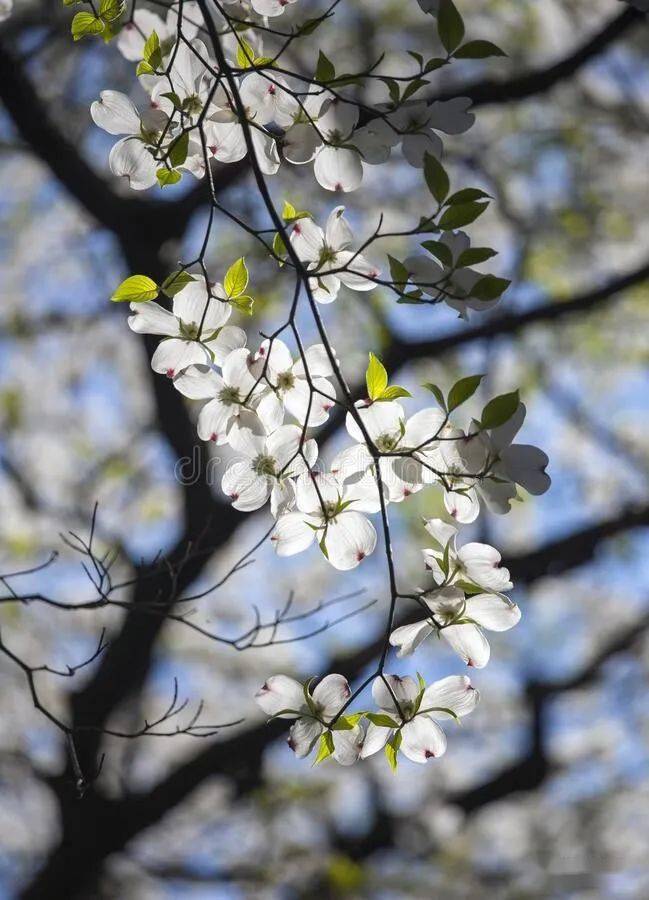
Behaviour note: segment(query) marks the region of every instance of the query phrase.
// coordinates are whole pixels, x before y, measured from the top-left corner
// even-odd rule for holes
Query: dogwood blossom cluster
[[[539,448],[514,442],[527,413],[516,391],[491,398],[478,417],[465,418],[462,407],[479,389],[482,375],[461,378],[445,395],[436,384],[423,384],[429,401],[410,409],[411,392],[389,382],[389,373],[371,352],[362,396],[354,400],[318,313],[318,304],[333,304],[343,290],[362,293],[381,288],[411,306],[444,303],[464,318],[492,308],[510,282],[477,268],[496,254],[490,247],[474,247],[464,228],[483,214],[491,199],[482,189],[469,187],[451,192],[440,134],[463,134],[474,122],[467,98],[430,102],[416,96],[429,82],[426,76],[456,59],[503,55],[488,41],[464,41],[464,24],[453,0],[418,0],[423,12],[432,15],[443,56],[428,59],[411,52],[418,71],[409,80],[367,71],[341,75],[321,50],[312,77],[285,68],[284,49],[323,26],[333,10],[306,21],[299,19],[300,0],[229,0],[209,7],[201,0],[171,4],[165,14],[136,5],[125,23],[119,0],[104,0],[97,15],[77,13],[72,26],[74,38],[103,33],[136,68],[143,101],[106,89],[90,109],[95,124],[119,138],[108,155],[111,171],[136,191],[175,184],[186,171],[199,179],[211,174],[212,165],[248,162],[274,229],[245,230],[263,244],[282,278],[293,279],[291,312],[271,335],[253,343],[244,329],[230,321],[233,313],[252,315],[254,304],[244,257],[229,265],[221,281],[212,281],[204,261],[213,215],[198,259],[171,274],[160,286],[146,275],[130,276],[111,298],[131,303],[130,329],[161,337],[150,365],[188,400],[198,402],[197,429],[200,439],[230,449],[220,488],[235,508],[248,513],[267,506],[274,523],[269,540],[280,558],[316,551],[339,572],[354,569],[375,552],[380,530],[391,555],[387,508],[427,489],[441,493],[446,516],[426,521],[431,546],[422,550],[428,584],[404,595],[393,585],[385,647],[372,687],[375,710],[350,710],[357,695],[340,673],[303,683],[284,675],[270,676],[255,698],[267,715],[292,720],[288,745],[302,758],[317,748],[316,763],[330,757],[345,766],[383,750],[393,769],[399,753],[421,764],[446,752],[444,721],[457,720],[474,710],[479,694],[464,674],[432,682],[383,672],[390,645],[400,658],[414,654],[432,635],[443,639],[468,667],[485,667],[491,653],[485,631],[506,631],[519,621],[520,611],[506,594],[513,588],[496,548],[458,538],[476,520],[482,507],[505,515],[521,489],[536,495],[548,490],[547,457]],[[356,239],[341,205],[332,209],[322,227],[311,213],[287,202],[279,213],[264,182],[284,165],[312,167],[315,180],[325,190],[349,193],[361,188],[365,166],[385,165],[398,147],[403,163],[420,171],[432,211],[398,235],[381,232],[381,220],[369,238]],[[335,412],[343,414],[348,443],[329,463],[321,458],[317,432]],[[309,306],[321,339],[305,347],[294,322],[297,302]],[[385,87],[386,99],[369,111],[347,88],[375,79]],[[401,259],[376,250],[385,237],[419,240],[420,248]],[[296,22],[286,33],[268,24],[286,13]],[[212,195],[213,213],[223,209]]]
[[[304,77],[274,71],[273,56],[264,56],[263,33],[252,28],[235,30],[232,22],[218,15],[226,58],[234,74],[226,80],[204,41],[199,4],[192,1],[170,7],[166,17],[145,8],[136,8],[130,21],[123,26],[116,39],[117,48],[127,60],[138,63],[138,80],[146,98],[138,107],[126,94],[105,89],[90,110],[95,123],[111,135],[121,136],[108,155],[111,172],[125,179],[134,191],[177,182],[184,170],[201,179],[210,160],[236,164],[249,153],[242,123],[246,119],[257,160],[264,174],[276,174],[282,162],[298,166],[312,165],[315,178],[325,190],[347,192],[356,190],[362,183],[364,166],[384,164],[399,145],[404,158],[411,166],[422,168],[427,153],[440,158],[444,147],[438,133],[458,134],[470,129],[475,117],[469,112],[470,99],[460,98],[428,104],[422,100],[394,109],[388,102],[377,107],[377,117],[369,122],[362,121],[359,106],[326,85],[332,75],[330,61],[316,69],[313,82],[305,84]],[[224,3],[222,10],[227,16],[228,6],[242,8],[255,18],[281,15],[289,4],[287,0],[255,0],[250,4]]]

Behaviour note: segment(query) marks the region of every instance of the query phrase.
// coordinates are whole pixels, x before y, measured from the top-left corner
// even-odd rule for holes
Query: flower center
[[[262,454],[256,458],[253,464],[253,468],[256,474],[263,476],[276,476],[276,462],[274,458],[270,456]]]
[[[295,377],[292,372],[288,371],[279,374],[277,381],[277,388],[285,390],[289,390],[293,388],[295,384]]]
[[[398,442],[398,437],[387,433],[378,436],[375,442],[377,449],[382,452],[391,452],[396,446]]]
[[[184,111],[191,115],[200,113],[202,111],[203,105],[198,96],[199,95],[194,94],[186,98],[183,104]]]
[[[238,388],[227,386],[219,392],[218,398],[224,405],[229,406],[241,403],[240,396]]]
[[[188,340],[197,340],[199,336],[200,330],[198,324],[194,322],[187,323],[180,320],[180,332],[183,337]]]

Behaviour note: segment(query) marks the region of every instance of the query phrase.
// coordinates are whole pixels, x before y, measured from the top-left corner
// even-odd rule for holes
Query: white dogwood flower
[[[458,582],[466,582],[481,589],[494,592],[504,592],[512,588],[509,571],[500,565],[501,555],[496,549],[489,545],[476,542],[468,543],[458,549],[455,545],[459,527],[434,518],[427,520],[425,527],[435,540],[436,547],[422,550],[426,566],[432,573],[438,584],[454,584]]]
[[[252,511],[261,507],[270,499],[272,512],[279,515],[293,504],[293,491],[287,483],[304,472],[314,464],[317,457],[317,445],[313,439],[305,441],[301,449],[304,457],[299,454],[303,431],[298,426],[289,424],[278,427],[270,434],[260,434],[247,427],[233,430],[229,437],[229,443],[238,456],[227,468],[222,479],[222,491],[231,498],[234,508],[244,511]]]
[[[444,754],[447,746],[446,735],[438,723],[439,720],[460,718],[472,712],[480,697],[466,676],[450,676],[435,682],[427,687],[422,683],[418,684],[409,676],[386,675],[375,679],[372,688],[373,698],[379,709],[378,714],[369,714],[370,723],[367,730],[361,753],[363,759],[375,754],[390,742],[395,751],[400,750],[408,759],[418,763],[425,763]]]
[[[283,341],[276,339],[272,341],[264,340],[255,356],[256,370],[272,388],[275,395],[288,412],[296,418],[299,423],[314,427],[322,424],[328,419],[330,411],[335,401],[335,388],[327,378],[334,373],[323,344],[311,346],[304,353],[304,360],[300,357],[294,362],[291,352]]]
[[[165,337],[158,346],[153,356],[151,364],[154,371],[172,378],[191,365],[211,365],[214,361],[221,363],[240,339],[239,332],[224,331],[223,327],[232,313],[221,284],[212,285],[209,294],[204,279],[197,278],[177,293],[173,300],[171,312],[152,301],[145,303],[131,303],[131,309],[135,314],[128,319],[129,326],[135,332],[161,335]]]
[[[321,680],[312,691],[294,679],[284,675],[271,676],[255,695],[255,700],[265,713],[273,718],[296,719],[289,732],[288,744],[299,759],[308,756],[327,727],[349,700],[351,691],[348,681],[342,675],[330,674]],[[359,757],[362,744],[362,731],[357,725],[350,729],[330,731],[333,741],[333,758],[342,765],[352,765]]]
[[[351,486],[342,484],[333,474],[309,473],[296,481],[296,510],[279,516],[271,538],[278,556],[290,556],[304,551],[316,540],[327,559],[337,570],[348,570],[354,568],[374,551],[377,538],[375,528],[363,513],[379,511],[380,507],[376,485],[372,478]]]
[[[366,291],[375,288],[374,280],[380,275],[380,271],[362,256],[348,249],[353,241],[353,234],[349,225],[344,217],[344,206],[338,206],[329,215],[324,232],[310,217],[301,218],[294,223],[291,234],[291,241],[296,252],[300,259],[308,264],[309,270],[315,273],[309,280],[314,298],[322,303],[331,303],[337,298],[341,283],[354,291]]]
[[[514,627],[520,620],[521,614],[518,606],[502,595],[490,593],[481,593],[465,597],[464,591],[454,585],[422,594],[420,599],[429,609],[432,615],[420,621],[394,629],[390,637],[390,643],[399,649],[397,655],[401,657],[411,655],[430,634],[436,633],[443,637],[468,666],[482,669],[490,658],[490,646],[482,629],[500,632]]]

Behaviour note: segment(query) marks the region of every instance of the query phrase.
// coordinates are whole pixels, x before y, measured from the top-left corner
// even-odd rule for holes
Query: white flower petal
[[[446,737],[439,725],[426,716],[422,715],[405,724],[401,730],[402,738],[400,749],[407,758],[414,762],[425,763],[431,758],[439,758],[445,753],[447,744]]]
[[[389,641],[391,645],[399,648],[397,655],[400,658],[411,655],[417,648],[434,630],[434,629],[427,619],[419,622],[397,628],[391,633]]]
[[[347,680],[344,676],[337,674],[330,674],[321,680],[312,692],[312,697],[323,719],[327,722],[336,715],[351,696],[351,689]]]
[[[279,674],[270,677],[255,695],[255,700],[264,712],[270,716],[275,716],[283,710],[295,710],[295,714],[283,713],[279,718],[294,718],[306,709],[306,704],[302,684],[290,677]]]
[[[329,562],[337,569],[343,571],[349,570],[358,566],[360,562],[372,553],[376,545],[377,536],[373,525],[362,513],[346,510],[328,524],[325,541]]]
[[[509,630],[519,622],[521,617],[521,612],[518,606],[501,595],[495,594],[483,593],[466,598],[466,616],[484,628],[498,632]]]
[[[489,660],[490,654],[490,648],[487,639],[477,626],[470,624],[462,624],[445,627],[441,631],[441,635],[468,666],[478,668],[483,668]]]
[[[427,709],[432,707],[436,709],[449,709],[457,716],[462,717],[468,715],[476,706],[479,700],[479,692],[472,687],[470,680],[467,676],[457,676],[453,675],[437,681],[427,687],[422,698],[421,709]],[[435,718],[453,718],[447,714],[440,712],[428,713]]]

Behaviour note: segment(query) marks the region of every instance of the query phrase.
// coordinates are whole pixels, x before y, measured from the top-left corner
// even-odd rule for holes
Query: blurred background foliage
[[[237,653],[169,623],[151,633],[147,620],[106,610],[73,615],[0,605],[1,636],[34,663],[64,666],[91,652],[103,624],[109,628],[110,652],[71,681],[43,678],[44,697],[61,715],[88,716],[128,730],[167,704],[174,676],[192,703],[204,699],[207,721],[246,720],[216,739],[105,739],[83,749],[88,762],[106,754],[100,776],[82,801],[75,796],[61,735],[34,709],[21,671],[1,658],[0,807],[0,894],[7,897],[237,898],[376,897],[646,897],[649,893],[649,639],[648,357],[649,293],[649,35],[646,18],[616,0],[478,0],[459,3],[470,35],[496,41],[509,58],[455,64],[431,77],[430,95],[474,97],[478,122],[468,134],[445,142],[448,166],[459,184],[484,187],[496,200],[472,230],[473,244],[498,248],[499,272],[515,282],[495,311],[464,324],[447,309],[398,306],[386,295],[344,293],[325,313],[346,371],[359,380],[372,348],[411,390],[426,380],[448,387],[462,374],[487,373],[481,397],[520,386],[529,411],[523,437],[550,453],[553,489],[542,498],[523,497],[505,521],[485,515],[476,536],[499,546],[512,571],[524,620],[516,631],[496,640],[489,668],[474,675],[484,699],[475,717],[450,733],[448,755],[424,768],[405,763],[394,778],[381,757],[351,770],[295,762],[276,730],[262,724],[251,695],[270,671],[306,674],[340,670],[361,678],[386,612],[381,552],[343,579],[314,552],[278,564],[269,546],[255,554],[255,563],[197,604],[193,621],[228,635],[251,625],[253,603],[270,616],[293,591],[297,610],[353,590],[378,603],[371,611],[310,640]],[[202,534],[206,551],[188,574],[195,588],[211,585],[269,526],[269,515],[234,516],[220,494],[220,465],[201,456],[191,432],[197,412],[148,371],[151,345],[127,329],[123,309],[106,302],[115,285],[130,272],[168,273],[180,257],[191,258],[205,220],[203,185],[194,183],[135,197],[109,177],[106,160],[111,141],[90,120],[89,105],[105,87],[125,91],[141,102],[133,71],[113,47],[69,40],[69,13],[55,3],[22,1],[0,29],[0,272],[4,286],[0,323],[0,574],[38,563],[55,547],[63,551],[57,565],[29,582],[70,603],[88,597],[89,584],[74,555],[60,546],[59,532],[86,530],[96,501],[101,546],[122,548],[125,578],[161,552],[176,561],[188,541]],[[435,29],[414,0],[345,0],[334,20],[297,49],[292,64],[310,73],[319,47],[342,69],[364,67],[385,52],[382,71],[408,66],[406,49],[435,54]],[[390,225],[412,220],[426,205],[412,172],[396,155],[389,167],[367,170],[362,190],[345,198],[357,235],[371,232],[381,207]],[[231,259],[246,254],[257,302],[255,319],[242,323],[253,337],[283,316],[287,283],[249,242],[222,220],[210,246],[210,266],[219,281]],[[421,585],[422,517],[440,513],[439,497],[429,490],[392,514],[403,583]],[[308,168],[286,167],[272,183],[274,197],[324,217],[338,199],[320,189]],[[259,205],[244,166],[219,169],[220,199],[245,217],[260,220]],[[457,671],[457,659],[433,643],[417,661],[430,679]],[[196,483],[182,486],[174,476],[174,463],[185,455],[194,461]],[[334,433],[322,449],[329,460],[345,437]],[[373,88],[362,99],[383,100]]]

